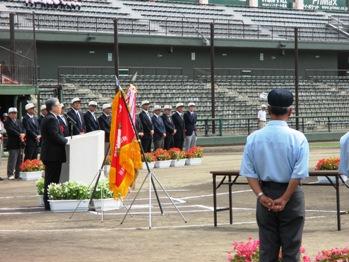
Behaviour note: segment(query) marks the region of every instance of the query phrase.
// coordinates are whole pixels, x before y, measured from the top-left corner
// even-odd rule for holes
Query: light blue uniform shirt
[[[349,176],[349,132],[340,138],[340,160],[339,173],[343,175]]]
[[[270,181],[280,183],[288,183],[290,179],[302,179],[308,177],[309,145],[307,140],[303,133],[293,129],[289,128],[286,122],[274,120],[269,122],[266,127],[255,132],[248,136],[244,151],[243,158],[240,171],[240,175],[251,178],[258,179],[262,181]]]

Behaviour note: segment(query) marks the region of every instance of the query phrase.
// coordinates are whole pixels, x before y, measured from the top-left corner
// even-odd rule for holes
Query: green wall
[[[130,45],[120,45],[120,65],[155,67],[183,67],[184,73],[191,74],[193,68],[209,68],[209,47],[182,47],[154,46],[146,45],[142,46]],[[112,54],[112,45],[103,44],[60,44],[38,43],[38,63],[40,67],[40,78],[57,78],[57,66],[113,66],[113,62],[108,60],[108,53]],[[291,69],[294,67],[293,62],[293,50],[287,50],[283,51],[279,50],[264,49],[222,48],[216,48],[216,55],[215,64],[217,68],[279,68],[277,69],[286,68]],[[300,69],[308,68],[327,69],[337,69],[337,52],[333,51],[304,51],[300,50]],[[195,53],[195,60],[192,60],[192,53]]]

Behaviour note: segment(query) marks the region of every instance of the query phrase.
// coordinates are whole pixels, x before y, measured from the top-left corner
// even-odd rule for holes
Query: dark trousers
[[[165,136],[164,145],[164,149],[168,150],[169,149],[173,147],[173,135],[169,134],[167,134],[166,138]]]
[[[141,138],[141,142],[144,152],[146,153],[151,152],[152,136],[150,135],[145,135]]]
[[[164,137],[157,137],[155,138],[154,136],[153,142],[154,146],[154,150],[158,149],[159,148],[163,149],[164,147]]]
[[[25,157],[24,155],[24,160],[30,159],[29,160],[37,159],[39,149],[38,146],[33,146],[29,145],[31,146],[26,146],[24,151]]]
[[[184,136],[176,136],[175,134],[174,139],[174,147],[183,150],[184,138]]]
[[[44,191],[44,199],[45,209],[48,210],[49,210],[48,196],[48,186],[52,183],[59,183],[62,164],[61,162],[45,162],[45,172]]]
[[[281,248],[283,262],[298,262],[300,258],[300,251],[304,222],[305,213],[304,194],[302,188],[298,187],[282,212],[271,212],[257,201],[257,221],[259,228],[260,250],[260,262],[277,262]],[[265,195],[273,199],[279,198],[285,191],[288,185],[269,182],[262,184],[263,191]]]
[[[20,165],[22,161],[22,149],[10,149],[8,150],[9,154],[7,168],[7,176],[9,177],[14,176],[15,178],[19,178],[20,166]]]

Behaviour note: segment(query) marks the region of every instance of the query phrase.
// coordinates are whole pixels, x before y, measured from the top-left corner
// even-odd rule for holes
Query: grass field
[[[165,210],[165,215],[160,217],[156,202],[153,202],[153,230],[147,230],[148,221],[147,190],[142,191],[140,198],[136,203],[136,207],[123,225],[119,225],[125,210],[106,212],[103,223],[100,216],[92,213],[80,213],[69,219],[70,213],[53,213],[43,211],[38,205],[34,182],[18,181],[0,181],[0,261],[133,261],[225,261],[225,255],[233,240],[244,240],[250,236],[257,237],[257,227],[255,221],[255,197],[246,185],[233,187],[234,225],[228,225],[228,213],[219,214],[220,227],[213,228],[212,201],[212,186],[209,171],[216,170],[239,169],[242,146],[231,149],[222,149],[215,153],[210,150],[206,155],[201,166],[161,170],[156,170],[156,175],[174,198],[179,208],[189,222],[185,224],[177,214],[165,195],[161,193],[161,200]],[[307,216],[304,234],[304,246],[312,256],[324,248],[349,246],[349,215],[342,215],[342,232],[336,231],[335,202],[335,190],[329,187],[305,187]],[[310,166],[315,165],[317,159],[329,156],[336,156],[339,152],[338,143],[312,143]],[[349,211],[349,190],[342,186],[341,191],[342,203],[341,210]],[[218,206],[227,206],[227,188],[219,190]],[[5,177],[4,160],[0,174]],[[126,206],[134,194],[132,193],[126,201]],[[137,185],[142,179],[145,173],[141,173]]]

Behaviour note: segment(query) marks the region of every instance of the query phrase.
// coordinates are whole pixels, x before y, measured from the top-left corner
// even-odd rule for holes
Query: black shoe
[[[0,181],[3,181],[4,180],[1,176],[0,179]]]

